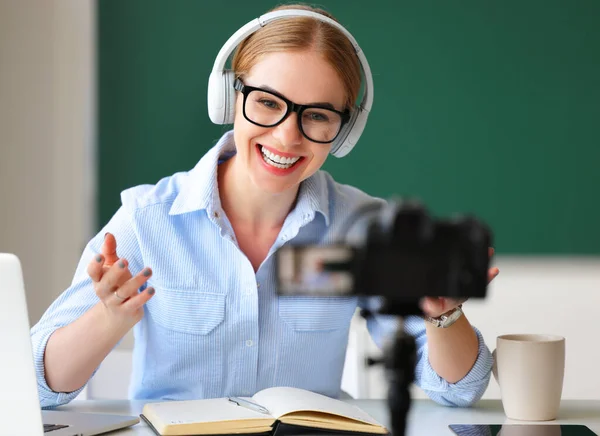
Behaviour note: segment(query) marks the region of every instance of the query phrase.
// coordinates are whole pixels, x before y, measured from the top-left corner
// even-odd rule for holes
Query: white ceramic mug
[[[515,420],[536,421],[545,421],[557,419],[562,394],[565,366],[565,338],[560,336],[535,334],[512,334],[498,337],[494,353],[494,363],[493,374],[500,387],[503,407],[507,417]]]

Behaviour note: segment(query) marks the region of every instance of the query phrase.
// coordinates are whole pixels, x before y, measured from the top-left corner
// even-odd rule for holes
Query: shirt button
[[[215,211],[213,215],[215,218],[219,218],[219,216],[220,216],[218,211]]]
[[[257,284],[257,288],[260,288],[261,285],[258,281]]]
[[[247,341],[245,343],[247,347],[249,347],[253,346],[253,341],[251,340],[245,340]]]

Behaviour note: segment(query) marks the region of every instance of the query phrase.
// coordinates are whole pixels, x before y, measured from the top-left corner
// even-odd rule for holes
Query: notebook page
[[[245,420],[260,420],[273,421],[274,417],[229,402],[227,398],[218,398],[214,399],[209,399],[152,403],[145,405],[153,409],[154,413],[152,415],[160,418],[165,425],[197,423],[200,422],[204,423]]]
[[[357,420],[358,421],[380,426],[381,424],[376,421],[368,414],[356,406],[326,396],[302,389],[287,387],[275,387],[263,390],[257,393],[253,397],[254,400],[268,409],[271,415],[277,418],[289,413],[297,411],[312,411],[333,414]]]

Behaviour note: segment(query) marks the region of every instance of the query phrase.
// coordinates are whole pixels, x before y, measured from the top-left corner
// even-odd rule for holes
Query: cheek
[[[314,151],[314,154],[315,158],[319,163],[321,165],[323,164],[329,155],[331,148],[330,146],[324,145],[320,145],[322,146],[318,146]]]
[[[233,126],[236,136],[236,140],[239,131],[241,134],[244,130],[246,122],[242,112],[242,101],[239,97],[236,101],[235,109],[234,114],[234,121]]]
[[[245,154],[246,145],[250,144],[251,140],[261,134],[263,129],[247,121],[243,116],[241,104],[241,99],[238,99],[236,106],[235,116],[233,125],[234,133],[234,139],[239,153]]]
[[[238,93],[237,92],[237,96],[235,104],[234,116],[234,120],[242,119],[243,117],[243,98],[242,94]]]
[[[309,171],[312,173],[320,169],[325,162],[329,154],[330,147],[324,146],[319,146],[312,149],[313,157],[311,162],[309,166]]]

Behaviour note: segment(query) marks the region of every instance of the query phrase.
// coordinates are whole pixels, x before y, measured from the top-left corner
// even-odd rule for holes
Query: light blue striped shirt
[[[82,256],[71,285],[50,307],[31,331],[41,406],[49,407],[67,403],[80,392],[56,393],[49,388],[44,377],[43,354],[49,337],[57,328],[71,323],[99,301],[86,271],[88,263],[100,250],[105,232],[112,232],[117,240],[119,256],[128,260],[133,275],[148,265],[154,270],[149,283],[157,292],[146,305],[144,317],[134,328],[133,371],[129,390],[131,399],[194,399],[235,395],[248,396],[262,389],[274,386],[289,386],[307,389],[333,397],[339,396],[351,319],[357,307],[373,308],[377,303],[375,298],[339,297],[278,296],[275,289],[274,252],[285,243],[328,244],[334,242],[349,216],[364,204],[382,201],[349,186],[336,183],[327,172],[320,171],[302,183],[296,205],[287,217],[277,239],[257,272],[238,247],[233,230],[221,207],[217,183],[217,163],[234,153],[233,134],[228,131],[192,170],[161,179],[156,185],[137,186],[122,192],[122,205],[98,235],[89,242]],[[451,406],[469,406],[481,397],[489,382],[492,358],[478,330],[479,354],[476,363],[467,376],[455,384],[450,384],[436,374],[429,364],[424,321],[417,317],[408,317],[403,328],[416,338],[418,348],[416,382],[434,401]],[[367,323],[370,333],[379,346],[394,331],[396,324],[392,317],[376,316]]]

